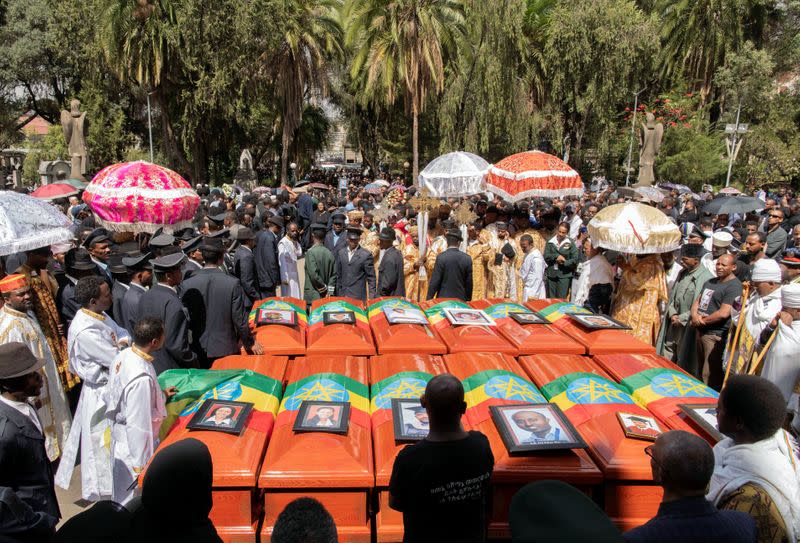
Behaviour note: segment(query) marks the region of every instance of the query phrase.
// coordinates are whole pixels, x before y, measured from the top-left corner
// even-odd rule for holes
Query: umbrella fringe
[[[546,189],[531,189],[512,195],[497,186],[487,183],[486,187],[486,191],[494,193],[510,203],[514,203],[526,198],[531,197],[557,198],[567,196],[581,196],[584,192],[583,188]]]
[[[642,248],[632,245],[620,244],[592,239],[593,244],[597,242],[597,246],[605,249],[623,253],[634,254],[657,254],[671,252],[680,248],[681,244],[680,242],[663,245],[650,246]]]
[[[182,221],[172,224],[157,224],[140,222],[134,223],[126,223],[111,222],[100,218],[99,216],[95,215],[96,221],[103,227],[112,232],[131,232],[135,234],[142,233],[146,233],[150,234],[154,233],[157,229],[162,228],[165,233],[173,233],[174,231],[192,227],[194,223],[190,220]]]
[[[8,243],[0,244],[0,256],[3,256],[36,249],[72,239],[74,235],[70,229],[65,227],[54,229],[46,233],[37,233],[36,238],[28,238],[18,239]]]

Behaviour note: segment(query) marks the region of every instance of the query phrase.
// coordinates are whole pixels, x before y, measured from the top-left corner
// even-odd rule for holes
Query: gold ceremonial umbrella
[[[641,254],[660,253],[672,251],[680,247],[681,234],[679,228],[661,211],[653,207],[635,202],[611,205],[597,213],[587,226],[588,232],[594,246],[631,254]]]

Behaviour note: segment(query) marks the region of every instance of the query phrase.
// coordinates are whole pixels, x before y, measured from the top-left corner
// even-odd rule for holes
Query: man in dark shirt
[[[472,298],[473,279],[472,274],[472,260],[467,254],[460,251],[458,247],[462,239],[461,232],[457,229],[450,229],[445,236],[449,248],[437,256],[427,293],[426,299],[431,299],[436,297],[445,298],[455,298],[469,302]]]
[[[460,420],[466,409],[463,386],[457,378],[447,373],[431,378],[421,399],[422,406],[426,408],[429,418],[430,431],[426,438],[403,449],[395,460],[389,486],[389,506],[403,513],[404,531],[404,542],[485,542],[487,498],[494,460],[488,440],[482,433],[476,431],[464,432]]]
[[[691,322],[697,331],[697,343],[699,367],[697,377],[703,377],[710,387],[720,391],[724,378],[722,361],[730,320],[731,309],[737,297],[742,296],[742,284],[735,276],[736,265],[733,255],[725,254],[717,259],[716,270],[717,277],[706,282],[691,307]]]
[[[674,430],[665,433],[658,437],[655,443],[645,449],[651,460],[651,468],[654,481],[659,483],[664,489],[663,499],[656,516],[647,523],[624,534],[627,543],[754,543],[758,540],[755,521],[745,513],[737,511],[720,511],[705,499],[705,492],[714,470],[714,453],[705,440],[689,432]]]

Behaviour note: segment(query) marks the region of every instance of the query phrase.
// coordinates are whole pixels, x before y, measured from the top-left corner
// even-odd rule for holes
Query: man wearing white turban
[[[800,430],[800,403],[798,399],[798,386],[800,379],[800,284],[790,284],[782,287],[782,310],[773,322],[775,337],[766,356],[761,376],[775,384],[780,390],[788,404],[789,410],[794,413],[792,425],[796,431]]]
[[[732,324],[731,331],[735,330],[740,318],[744,319],[737,343],[734,347],[734,353],[732,372],[737,373],[745,371],[748,367],[762,332],[772,321],[781,310],[781,290],[782,274],[779,264],[775,260],[763,258],[759,260],[754,264],[751,276],[751,294],[744,307],[744,316],[735,306],[731,313]],[[723,360],[728,361],[729,352]]]

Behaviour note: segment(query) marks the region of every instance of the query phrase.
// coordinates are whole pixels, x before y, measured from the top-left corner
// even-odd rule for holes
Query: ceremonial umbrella
[[[272,188],[263,186],[257,186],[259,187],[255,187],[252,191],[252,194],[257,195],[270,194]]]
[[[84,190],[89,184],[78,179],[72,178],[63,180],[59,180],[58,183],[68,184],[79,190]]]
[[[373,184],[385,187],[387,187],[391,184],[387,181],[382,179],[378,179],[374,181]]]
[[[441,198],[467,196],[485,192],[485,178],[490,165],[483,158],[471,153],[458,151],[445,154],[436,158],[425,166],[419,174],[420,188],[427,188],[431,196]]]
[[[83,195],[83,199],[93,211],[98,222],[110,231],[141,232],[152,233],[161,226],[168,232],[190,227],[200,201],[199,196],[179,174],[165,167],[142,161],[112,164],[99,172],[89,185]]]
[[[755,197],[739,196],[718,196],[706,204],[703,208],[703,212],[714,215],[739,213],[740,214],[745,214],[749,212],[759,210],[765,208],[765,203],[761,200]]]
[[[37,189],[30,194],[34,197],[45,200],[51,200],[59,198],[64,198],[78,194],[78,190],[70,184],[64,183],[53,183],[51,184],[45,185]]]
[[[71,239],[74,235],[69,227],[73,224],[61,210],[46,201],[12,191],[0,191],[0,256],[35,249]]]
[[[331,186],[324,183],[314,182],[315,183],[311,183],[307,186],[310,188],[322,190],[331,190]]]
[[[651,206],[635,202],[611,205],[599,211],[587,225],[588,232],[594,246],[631,254],[663,253],[677,249],[680,245],[681,237],[679,228],[661,211]]]
[[[737,195],[741,194],[741,191],[734,187],[727,187],[720,190],[718,194],[729,195]]]
[[[364,191],[371,194],[380,194],[382,189],[382,187],[381,186],[374,183],[369,183],[371,184],[367,184],[364,188]]]
[[[509,156],[490,167],[486,180],[486,186],[487,190],[496,194],[502,198],[511,202],[515,202],[528,197],[559,197],[584,194],[584,186],[578,173],[562,160],[552,155],[538,151],[527,151]]]
[[[653,202],[658,203],[662,202],[665,198],[664,193],[659,189],[655,187],[651,186],[645,186],[634,189],[635,192]]]
[[[691,188],[686,185],[673,183],[660,183],[658,186],[663,189],[670,190],[677,190],[681,194],[688,193],[692,192]]]

